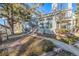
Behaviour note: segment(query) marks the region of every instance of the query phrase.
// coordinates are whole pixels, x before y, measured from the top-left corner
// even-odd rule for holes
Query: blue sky
[[[3,24],[4,26],[4,20],[0,19],[0,24]]]
[[[42,12],[46,14],[51,12],[52,10],[52,3],[45,3],[43,7],[42,5],[41,9],[40,7],[39,10],[43,10],[44,8],[44,11]],[[74,12],[76,9],[76,3],[72,3],[72,11]],[[63,3],[62,6],[63,4],[63,9],[66,9],[68,5],[68,3]],[[61,5],[60,4],[60,6],[61,6]],[[59,7],[58,8],[59,10]]]
[[[52,4],[50,3],[46,3],[41,7],[37,9],[43,12],[41,13],[47,14],[51,12],[52,10],[51,6],[52,8]]]
[[[72,8],[74,12],[76,9],[76,3],[72,3]]]
[[[45,3],[44,6],[43,6],[37,9],[40,11],[45,14],[47,14],[51,12],[52,10],[52,3]],[[74,3],[72,3],[72,8],[74,12],[76,9],[76,4]],[[67,3],[63,3],[64,7],[62,8],[67,8]],[[0,24],[4,24],[4,22],[1,18],[0,20]]]

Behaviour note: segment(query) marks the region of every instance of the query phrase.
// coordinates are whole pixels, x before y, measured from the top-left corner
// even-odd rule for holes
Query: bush
[[[79,37],[74,36],[73,37],[69,37],[66,39],[65,40],[63,39],[64,42],[68,44],[72,44],[79,39],[77,38]]]
[[[54,47],[55,47],[53,43],[49,41],[48,40],[45,44],[44,42],[43,51],[47,52],[52,51]]]
[[[69,32],[69,30],[62,28],[63,29],[59,29],[58,32],[58,33],[65,34]]]

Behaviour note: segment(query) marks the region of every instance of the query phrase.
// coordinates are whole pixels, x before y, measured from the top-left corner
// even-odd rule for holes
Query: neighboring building
[[[66,20],[70,20],[69,24],[70,22],[69,29],[72,31],[74,29],[75,25],[75,17],[73,12],[72,11],[72,3],[68,3],[68,8],[67,15],[68,19]]]
[[[53,26],[54,30],[53,31],[55,31],[56,28],[61,28],[63,27],[72,31],[74,28],[75,27],[75,16],[74,16],[74,13],[72,12],[72,3],[65,4],[65,3],[58,3],[58,4],[56,3],[55,4],[52,4],[53,6],[52,7],[54,13],[55,11],[64,10],[65,11],[65,13],[59,15],[59,19],[57,19],[55,18],[55,19],[53,19],[53,22],[52,22],[54,26]],[[60,22],[60,21],[64,21],[64,22],[62,22],[59,24],[59,27],[57,26],[58,25],[57,23],[58,20]],[[54,8],[54,7],[56,7]],[[57,4],[57,5],[56,4]],[[56,6],[55,5],[56,5]],[[55,10],[54,10],[55,9]],[[54,18],[54,17],[53,17]]]
[[[79,3],[75,4],[77,5],[76,17],[76,27],[79,28]]]
[[[1,34],[2,40],[6,40],[7,39],[7,35],[10,35],[11,34],[10,29],[8,26],[3,26],[5,25],[0,24],[0,33],[3,33]]]
[[[72,31],[75,27],[75,17],[73,12],[72,11],[72,3],[67,3],[69,4],[65,3],[53,3],[52,6],[53,11],[52,9],[54,15],[55,16],[53,16],[49,19],[50,18],[45,18],[41,20],[43,21],[38,21],[38,32],[43,33],[51,33],[49,34],[53,33],[51,32],[56,33],[56,29],[63,28],[64,28],[68,29]],[[56,15],[56,13],[60,10],[65,10],[66,11],[65,14]],[[52,27],[49,26],[50,24],[51,26]],[[63,22],[60,22],[61,21]]]
[[[38,22],[38,33],[40,33],[44,34],[45,33],[50,34],[54,34],[52,30],[52,19],[50,18],[45,18],[41,20]]]
[[[54,33],[57,31],[55,31],[57,27],[57,21],[56,23],[57,19],[57,16],[55,14],[52,18],[52,22],[51,20],[52,24],[52,29]],[[52,10],[54,14],[57,12],[57,8],[58,4],[57,3],[53,3],[52,5],[52,9],[54,10]]]
[[[14,32],[15,34],[19,34],[23,32],[23,27],[21,22],[16,22],[18,23],[14,24]]]

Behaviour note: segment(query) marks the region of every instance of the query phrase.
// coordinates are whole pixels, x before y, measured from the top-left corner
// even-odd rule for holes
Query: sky
[[[72,8],[74,12],[76,9],[76,3],[72,3]]]
[[[52,4],[50,3],[46,3],[41,7],[36,10],[42,11],[42,13],[47,14],[51,12],[52,10],[51,6],[52,8]]]
[[[47,14],[51,12],[52,12],[52,3],[45,3],[43,6],[38,8],[37,10],[41,11],[42,13]],[[74,3],[72,3],[72,11],[74,12],[76,9],[76,4]],[[62,8],[67,8],[67,3],[63,3],[64,7]],[[0,24],[4,24],[4,22],[1,18],[0,20]],[[58,9],[59,9],[59,8],[58,7]]]
[[[4,20],[0,19],[0,24],[4,25]]]
[[[38,8],[38,10],[41,10],[43,14],[44,13],[44,14],[47,14],[49,13],[52,12],[52,3],[46,3],[44,4],[45,5],[39,8]],[[72,11],[74,12],[76,10],[76,3],[72,3]],[[68,3],[64,3],[62,4],[63,5],[63,9],[66,9],[68,5]],[[60,7],[61,5],[59,5],[58,9],[60,10]],[[43,10],[43,11],[42,10]]]

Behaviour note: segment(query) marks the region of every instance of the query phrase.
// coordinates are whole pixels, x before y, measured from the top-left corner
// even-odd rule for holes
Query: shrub
[[[79,39],[77,38],[79,37],[73,36],[71,37],[69,37],[66,39],[65,40],[63,39],[64,42],[68,44],[72,44]]]
[[[65,34],[69,32],[69,30],[62,28],[63,29],[59,29],[58,32],[58,33]]]
[[[54,47],[55,47],[53,43],[49,41],[45,41],[47,42],[45,44],[44,42],[43,51],[48,52],[48,51],[52,51]]]

